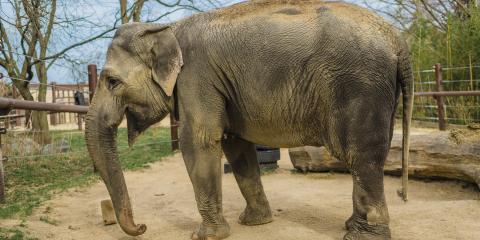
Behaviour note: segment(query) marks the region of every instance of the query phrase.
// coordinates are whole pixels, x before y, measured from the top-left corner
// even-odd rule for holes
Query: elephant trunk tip
[[[135,236],[141,235],[145,233],[147,228],[145,224],[138,224],[131,227],[123,227],[122,225],[122,230],[123,228],[124,232],[128,234],[128,235]]]
[[[133,220],[133,217],[132,212],[130,206],[127,207],[122,209],[122,211],[117,215],[117,219],[119,223],[120,226],[125,233],[132,236],[136,236],[144,234],[147,228],[148,227],[144,224],[135,224]]]

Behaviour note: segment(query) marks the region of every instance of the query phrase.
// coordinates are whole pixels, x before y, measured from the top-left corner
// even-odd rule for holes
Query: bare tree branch
[[[428,12],[430,16],[437,25],[444,30],[448,29],[444,21],[440,21],[436,16],[431,9],[432,9],[430,5],[425,2],[427,1],[423,0],[420,0],[420,1],[423,5],[425,7],[424,9]]]
[[[50,56],[48,56],[42,59],[38,59],[31,64],[35,64],[39,62],[57,58],[61,56],[67,52],[72,49],[90,42],[100,38],[113,31],[117,29],[116,23],[113,27],[102,32],[92,37],[76,43],[69,46],[65,48],[57,53]]]

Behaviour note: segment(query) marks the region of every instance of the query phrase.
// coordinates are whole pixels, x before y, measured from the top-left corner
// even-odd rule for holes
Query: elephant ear
[[[149,57],[147,57],[149,63],[151,63],[152,75],[153,80],[161,87],[167,96],[172,96],[174,88],[176,83],[177,77],[180,72],[183,65],[182,53],[178,42],[172,30],[169,26],[161,25],[150,25],[150,23],[142,33],[140,37],[148,47],[151,47]]]

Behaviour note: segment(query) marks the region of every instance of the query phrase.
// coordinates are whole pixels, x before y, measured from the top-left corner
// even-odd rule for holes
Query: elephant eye
[[[111,91],[112,90],[120,84],[121,82],[118,78],[112,77],[108,77],[107,79],[108,83],[108,87]]]

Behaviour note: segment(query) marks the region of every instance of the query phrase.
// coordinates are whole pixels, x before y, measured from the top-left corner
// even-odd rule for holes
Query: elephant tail
[[[402,114],[402,128],[403,132],[402,147],[403,148],[402,155],[402,188],[401,195],[404,201],[408,201],[408,175],[409,153],[409,140],[411,121],[413,108],[414,92],[414,81],[412,67],[410,60],[408,48],[407,44],[404,41],[404,46],[400,51],[398,60],[397,77],[401,88],[403,104],[402,105],[403,109]]]

